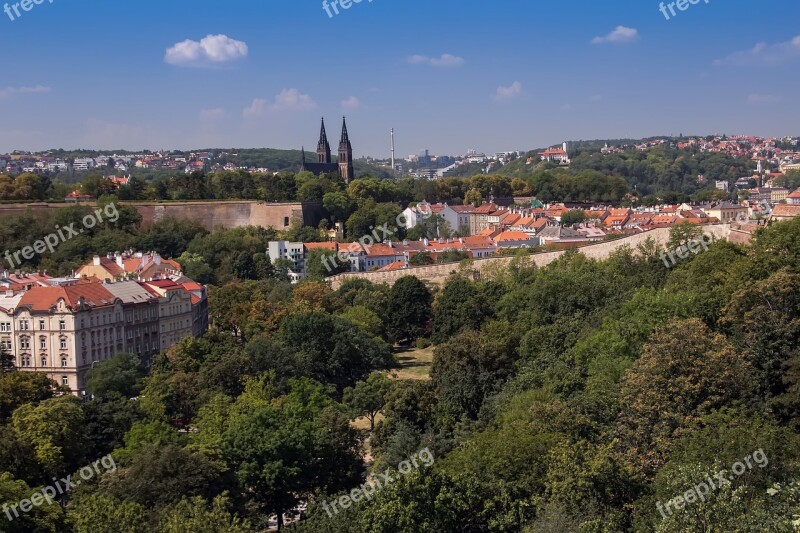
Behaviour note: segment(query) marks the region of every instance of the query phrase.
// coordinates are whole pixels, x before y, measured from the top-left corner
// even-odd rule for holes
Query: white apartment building
[[[267,253],[273,265],[280,259],[287,259],[293,263],[289,273],[290,281],[296,282],[305,278],[307,273],[305,263],[305,250],[304,243],[299,242],[279,241],[270,241],[268,245]]]

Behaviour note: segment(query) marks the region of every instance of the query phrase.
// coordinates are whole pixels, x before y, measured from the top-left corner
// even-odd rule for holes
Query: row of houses
[[[82,267],[71,278],[55,278],[42,274],[0,273],[0,349],[11,354],[19,371],[41,372],[78,395],[84,391],[87,373],[96,363],[107,360],[122,352],[136,354],[145,366],[149,366],[153,356],[189,336],[199,337],[208,329],[208,303],[206,287],[182,275],[176,262],[160,260],[155,254],[115,254],[103,258],[95,257],[92,262]]]
[[[440,218],[434,226],[441,234],[418,240],[390,240],[366,246],[358,242],[340,242],[312,243],[277,241],[269,243],[268,254],[273,263],[279,260],[289,261],[289,276],[295,283],[308,275],[307,257],[311,251],[321,249],[330,257],[335,255],[354,272],[405,269],[414,264],[414,257],[422,253],[428,254],[434,261],[439,255],[450,252],[461,252],[467,257],[479,259],[502,254],[508,249],[541,247],[562,248],[580,246],[603,240],[610,236],[635,234],[657,228],[669,227],[684,222],[696,224],[743,223],[756,218],[767,218],[778,221],[800,216],[800,190],[786,196],[786,204],[766,205],[751,201],[738,204],[727,201],[693,205],[688,203],[639,209],[596,207],[588,209],[571,209],[560,203],[545,205],[535,200],[530,200],[531,207],[502,206],[493,201],[477,206],[452,206],[445,203],[431,204],[425,201],[409,207],[402,213],[408,230],[423,225],[433,217]],[[580,211],[580,223],[565,216],[569,211]],[[334,265],[331,260],[327,265],[332,269]]]

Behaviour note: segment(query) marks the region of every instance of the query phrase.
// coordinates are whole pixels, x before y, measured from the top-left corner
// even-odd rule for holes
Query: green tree
[[[488,313],[487,303],[474,283],[462,277],[455,277],[450,279],[437,299],[433,309],[433,329],[432,340],[437,344],[445,341],[463,329],[478,329]]]
[[[576,224],[583,223],[586,218],[586,213],[582,210],[571,210],[564,213],[561,217],[561,224],[565,226],[570,226]]]
[[[163,510],[159,519],[159,533],[183,533],[189,531],[203,531],[209,533],[248,533],[254,530],[250,523],[228,512],[228,498],[224,495],[215,497],[209,505],[203,498],[197,497],[190,499],[182,499],[175,507]]]
[[[107,397],[114,394],[129,398],[137,396],[142,389],[142,382],[145,372],[138,357],[132,354],[120,353],[111,359],[99,363],[88,371],[86,378],[86,390],[89,394],[101,397]]]
[[[56,533],[65,530],[60,505],[56,502],[49,503],[45,501],[42,505],[34,507],[27,513],[20,510],[19,505],[21,501],[29,499],[35,490],[23,481],[14,478],[8,472],[0,472],[0,504],[4,509],[0,523],[0,532],[6,533],[27,532],[39,532]],[[9,515],[14,520],[9,520]]]
[[[350,265],[349,261],[344,261],[339,258],[338,255],[329,250],[317,249],[311,249],[306,257],[306,268],[309,279],[320,281],[331,276],[350,271]]]
[[[28,372],[0,373],[0,422],[7,420],[15,409],[25,404],[35,404],[53,397],[57,392],[64,392],[60,386],[43,374]]]
[[[76,397],[69,395],[45,400],[37,405],[26,403],[13,412],[11,422],[13,428],[20,437],[33,444],[35,457],[47,473],[53,475],[82,466],[85,454],[85,418],[80,402]]]
[[[293,381],[291,393],[280,401],[257,405],[251,410],[234,417],[224,435],[224,449],[242,489],[253,495],[253,502],[264,512],[277,514],[279,531],[283,526],[283,514],[292,510],[300,501],[316,491],[332,493],[349,486],[358,479],[360,458],[358,454],[358,439],[349,424],[348,417],[336,412],[336,408],[322,386],[308,382]]]
[[[696,427],[701,417],[734,401],[745,401],[751,398],[753,383],[752,368],[742,355],[738,353],[722,335],[715,334],[698,319],[672,321],[655,332],[645,346],[641,357],[627,373],[622,391],[622,402],[626,407],[621,414],[618,425],[619,444],[626,457],[644,474],[651,475],[663,465],[676,440]]]
[[[318,312],[295,314],[285,320],[277,336],[278,343],[294,353],[295,364],[300,376],[312,378],[322,383],[334,385],[340,390],[353,385],[358,381],[364,379],[374,370],[387,368],[394,364],[387,345],[377,339],[364,335],[359,327],[346,320]]]
[[[418,278],[411,276],[404,276],[396,281],[389,293],[388,307],[389,311],[387,327],[390,338],[398,342],[412,342],[421,336],[425,336],[428,331],[432,313],[432,296],[429,289]]]
[[[683,221],[673,226],[670,230],[670,236],[667,245],[668,250],[672,251],[678,249],[679,247],[687,245],[690,241],[697,240],[703,235],[703,227],[688,221]]]
[[[138,503],[148,509],[160,509],[176,504],[186,497],[199,496],[210,499],[226,489],[220,467],[199,454],[195,454],[173,445],[161,446],[146,446],[132,457],[128,466],[118,468],[103,481],[104,490],[111,496]]]
[[[117,499],[101,493],[95,493],[90,495],[78,496],[71,503],[67,512],[67,517],[75,533],[136,533],[149,529],[149,514],[147,508],[136,502]]]
[[[373,372],[366,381],[360,381],[353,387],[349,387],[344,390],[343,401],[351,410],[351,414],[357,417],[366,416],[370,422],[370,432],[373,432],[375,427],[375,419],[377,415],[385,405],[386,396],[392,387],[392,382],[383,372]]]

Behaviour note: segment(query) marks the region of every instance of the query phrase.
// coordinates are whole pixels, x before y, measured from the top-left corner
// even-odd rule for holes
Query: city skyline
[[[119,5],[76,5],[47,1],[18,16],[0,13],[0,42],[7,51],[0,62],[6,75],[0,87],[0,150],[94,149],[298,148],[309,143],[309,127],[323,117],[347,116],[356,156],[390,157],[390,129],[395,128],[399,158],[426,148],[437,154],[457,154],[473,148],[483,152],[539,148],[570,140],[723,133],[774,136],[796,134],[794,117],[787,109],[799,76],[793,67],[800,58],[800,39],[796,31],[773,28],[769,16],[752,17],[752,4],[703,2],[666,19],[656,2],[624,1],[612,6],[575,1],[577,9],[537,2],[526,12],[486,3],[455,9],[452,3],[430,5],[414,0],[400,6],[386,2],[361,2],[331,18],[318,2],[221,11],[207,0],[159,5],[145,0],[136,11]],[[779,8],[784,19],[800,13],[800,7],[769,0],[757,7],[765,15]],[[458,32],[436,30],[458,27]]]

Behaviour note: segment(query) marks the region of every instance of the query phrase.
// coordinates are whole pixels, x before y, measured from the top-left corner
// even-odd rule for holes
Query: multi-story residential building
[[[123,325],[122,304],[99,283],[77,283],[66,287],[35,287],[21,295],[15,306],[0,308],[0,323],[11,329],[9,337],[5,337],[4,344],[12,346],[9,351],[14,357],[18,368],[22,371],[44,372],[52,379],[76,392],[82,390],[85,385],[85,375],[94,362],[106,360],[123,351],[121,346]]]
[[[102,286],[122,303],[125,323],[125,334],[122,343],[124,352],[138,355],[145,366],[149,367],[153,356],[160,352],[159,321],[159,294],[144,285],[134,281],[125,281],[105,284]]]
[[[86,171],[91,169],[95,167],[96,163],[95,159],[91,158],[76,158],[72,164],[73,170],[78,171]]]
[[[731,203],[732,202],[721,202],[703,209],[708,216],[717,218],[721,222],[725,224],[739,220],[746,220],[748,216],[749,211],[747,207]]]
[[[786,200],[790,192],[788,189],[784,188],[775,187],[770,189],[771,194],[769,200],[773,203],[777,203]]]
[[[125,352],[137,355],[147,367],[153,356],[188,336],[200,336],[206,331],[208,324],[207,295],[203,286],[176,276],[177,281],[170,279],[145,282],[128,281],[103,283],[84,279],[54,280],[55,286],[35,286],[16,291],[8,289],[0,298],[0,347],[12,355],[19,370],[41,372],[60,384],[68,386],[75,394],[85,389],[87,371],[95,364]]]
[[[792,205],[800,205],[800,188],[799,188],[787,196],[786,200],[787,204]]]
[[[468,236],[472,234],[471,227],[471,219],[476,210],[474,206],[470,205],[452,206],[445,204],[438,214],[447,221],[453,231],[457,232],[462,236]]]
[[[279,241],[270,241],[268,245],[267,253],[273,265],[279,260],[283,259],[291,262],[289,273],[290,281],[295,282],[306,278],[305,252],[304,243],[299,242]]]
[[[165,350],[185,337],[192,336],[193,330],[192,295],[176,282],[169,279],[142,283],[148,288],[154,291],[160,296],[158,305],[159,315],[160,350]]]

